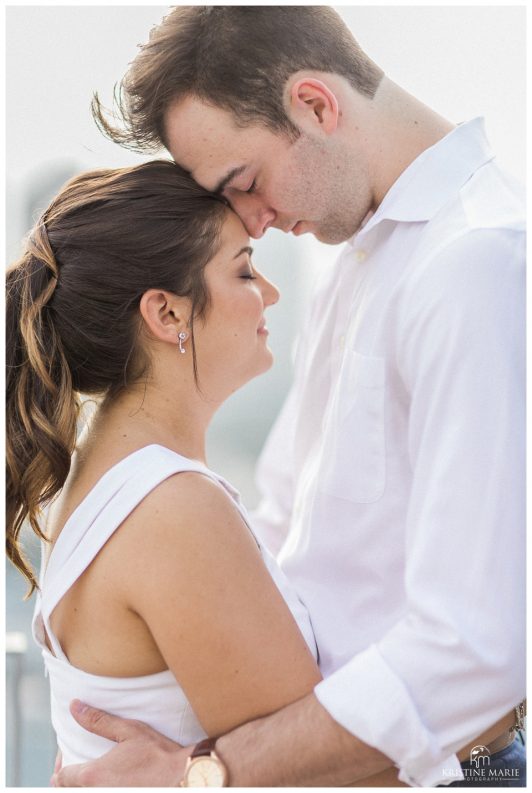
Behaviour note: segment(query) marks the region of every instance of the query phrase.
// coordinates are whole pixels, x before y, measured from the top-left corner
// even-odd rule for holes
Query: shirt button
[[[367,257],[367,253],[366,251],[362,249],[358,249],[355,253],[356,260],[359,262],[363,262],[365,261]]]
[[[343,349],[345,344],[345,335],[342,335],[339,340],[339,345],[340,349]]]

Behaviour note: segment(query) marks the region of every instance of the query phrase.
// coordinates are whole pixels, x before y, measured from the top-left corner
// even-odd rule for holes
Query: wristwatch
[[[187,760],[183,779],[180,784],[181,787],[224,787],[228,786],[228,772],[224,763],[214,750],[217,738],[208,738],[198,743]]]

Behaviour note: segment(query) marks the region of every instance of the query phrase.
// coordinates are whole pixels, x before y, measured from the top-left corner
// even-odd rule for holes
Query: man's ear
[[[157,339],[171,343],[176,345],[179,332],[187,330],[188,319],[190,311],[189,300],[161,290],[151,289],[143,294],[139,306],[141,315],[148,330]]]
[[[339,110],[337,98],[333,91],[322,81],[311,77],[300,77],[287,86],[288,90],[287,100],[288,104],[289,116],[296,126],[308,133],[320,131],[328,135],[335,132],[338,124]]]

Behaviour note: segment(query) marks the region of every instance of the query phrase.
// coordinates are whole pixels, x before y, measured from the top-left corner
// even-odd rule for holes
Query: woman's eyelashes
[[[246,269],[241,271],[239,277],[248,280],[254,280],[258,277],[255,274],[253,265],[250,260],[246,267]]]
[[[253,180],[250,186],[245,192],[249,194],[251,194],[255,192],[256,188],[256,179],[253,179]]]

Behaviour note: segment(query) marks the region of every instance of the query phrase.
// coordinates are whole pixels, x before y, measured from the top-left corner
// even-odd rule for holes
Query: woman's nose
[[[271,282],[265,278],[262,278],[264,282],[262,288],[263,299],[265,306],[269,306],[273,305],[277,303],[280,297],[280,293],[278,288]]]

